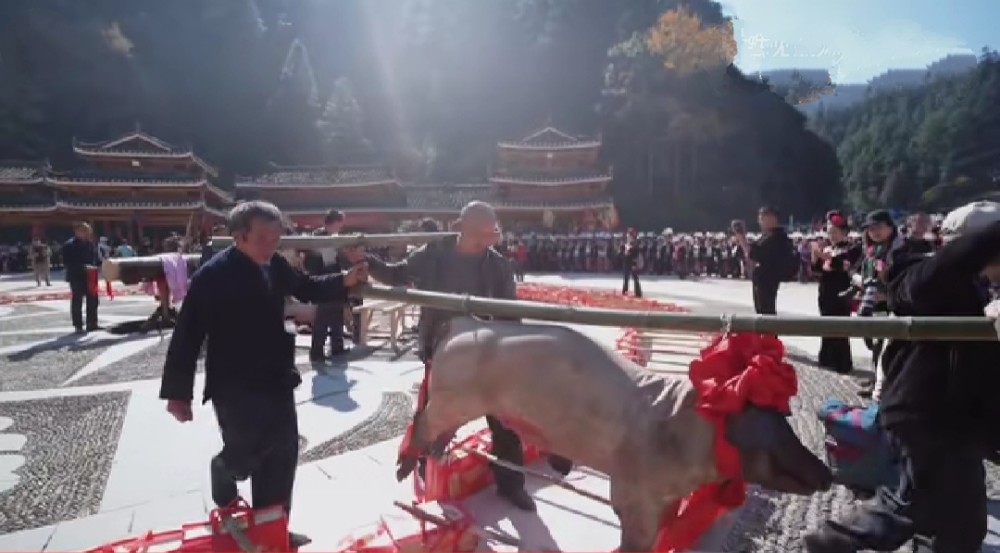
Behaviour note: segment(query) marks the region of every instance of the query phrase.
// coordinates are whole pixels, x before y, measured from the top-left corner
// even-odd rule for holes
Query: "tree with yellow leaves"
[[[737,53],[737,46],[731,21],[716,26],[704,26],[697,15],[682,7],[662,13],[656,25],[648,32],[646,43],[650,52],[662,58],[664,67],[670,70],[685,74],[726,67],[732,63]]]

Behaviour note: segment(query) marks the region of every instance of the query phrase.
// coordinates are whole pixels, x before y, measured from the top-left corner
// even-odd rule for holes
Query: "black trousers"
[[[763,315],[776,315],[776,307],[777,293],[781,282],[767,280],[754,280],[752,284],[755,313]]]
[[[922,553],[978,553],[987,532],[987,503],[983,462],[984,449],[971,440],[952,433],[930,429],[922,425],[912,424],[891,430],[890,435],[901,459],[901,475],[899,483],[892,489],[881,488],[872,503],[859,505],[841,522],[827,522],[822,531],[838,534],[860,549],[894,552],[916,536],[915,551]]]
[[[223,441],[223,449],[211,461],[211,483],[213,500],[219,507],[229,505],[238,495],[237,482],[251,479],[252,493],[252,504],[255,509],[279,505],[290,511],[293,488],[299,452],[299,439],[296,408],[293,391],[289,390],[280,392],[244,392],[212,400]]]
[[[84,301],[86,305],[86,329],[92,329],[98,327],[98,319],[97,315],[99,300],[97,295],[91,294],[86,281],[72,280],[69,281],[71,293],[70,307],[72,324],[78,329],[84,328],[84,318],[82,313]]]
[[[635,296],[638,297],[642,297],[642,292],[640,282],[637,274],[634,268],[628,267],[623,269],[623,276],[622,293],[624,294],[628,292],[629,286],[629,280],[631,280],[634,286]]]
[[[329,338],[331,350],[335,352],[344,349],[344,304],[339,302],[325,303],[316,305],[316,314],[312,329],[311,342],[311,353],[319,355],[323,354],[325,344]]]
[[[820,366],[830,368],[841,374],[845,374],[853,371],[853,357],[849,339],[836,337],[822,337],[818,360]],[[838,293],[821,291],[819,299],[819,311],[822,316],[851,316],[850,300],[846,298],[840,298]]]

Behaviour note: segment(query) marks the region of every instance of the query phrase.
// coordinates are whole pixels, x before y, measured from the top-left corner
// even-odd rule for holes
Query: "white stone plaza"
[[[212,507],[208,483],[208,460],[222,446],[211,405],[198,406],[192,423],[177,424],[158,399],[159,375],[171,332],[121,335],[99,331],[83,336],[72,335],[66,299],[0,303],[0,551],[80,551],[120,539],[206,520]],[[374,339],[372,351],[354,352],[346,363],[311,364],[307,359],[308,336],[301,338],[297,361],[305,381],[297,391],[302,445],[290,528],[315,540],[304,551],[333,551],[355,528],[375,522],[381,514],[398,514],[391,501],[412,499],[412,484],[394,481],[396,450],[403,430],[410,417],[422,367],[411,351],[397,354]],[[528,476],[529,487],[538,502],[538,514],[515,513],[488,491],[465,502],[479,524],[519,535],[525,550],[607,551],[618,546],[617,520],[609,508]],[[813,498],[785,498],[754,491],[744,509],[727,517],[700,543],[698,551],[799,551],[801,533],[850,505],[851,498],[841,489]],[[801,394],[794,404],[796,429],[814,450],[822,431],[812,412],[828,394],[858,403],[856,376],[840,376],[813,368],[818,338],[785,338],[800,377]],[[644,281],[646,296],[679,304],[701,313],[749,313],[752,303],[747,281],[662,279]],[[150,297],[132,295],[100,300],[100,323],[105,327],[146,317],[156,306]],[[816,288],[811,285],[787,284],[779,294],[779,313],[816,315]],[[621,280],[613,275],[529,276],[529,280],[587,288],[617,288]],[[36,294],[67,290],[63,283],[37,289],[31,277],[6,277],[0,281],[0,297],[29,298]],[[607,495],[607,481],[587,470],[576,470],[567,477],[575,485]],[[674,359],[681,372],[698,350],[679,337]],[[621,333],[615,328],[581,327],[590,337],[609,344]],[[1000,551],[1000,524],[992,517],[985,551]],[[858,367],[865,367],[866,351],[859,340],[854,349]],[[991,495],[1000,487],[991,468]],[[483,547],[501,551],[510,547],[487,542]],[[203,374],[195,386],[200,393]]]

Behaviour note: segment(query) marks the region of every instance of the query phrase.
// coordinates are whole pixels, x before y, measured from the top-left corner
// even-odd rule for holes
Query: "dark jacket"
[[[298,273],[281,255],[275,254],[269,264],[270,287],[266,284],[262,268],[239,250],[231,247],[220,252],[196,271],[181,309],[166,357],[160,395],[161,399],[192,399],[197,361],[204,341],[208,339],[205,367],[206,373],[204,401],[246,390],[281,392],[291,390],[302,382],[294,364],[295,335],[286,331],[284,312],[285,298],[290,295],[303,302],[345,301],[347,295],[342,274],[307,277]]]
[[[413,284],[418,289],[430,291],[444,291],[441,276],[447,269],[447,259],[454,251],[457,238],[451,237],[422,246],[397,263],[387,263],[372,254],[367,255],[371,275],[376,279],[389,285],[398,286]],[[477,296],[504,299],[516,299],[516,283],[510,262],[492,247],[483,254],[479,282],[470,284],[469,294]],[[459,313],[422,307],[418,324],[418,332],[421,354],[426,358],[431,355],[444,327],[443,323]]]
[[[752,273],[753,282],[777,283],[788,279],[791,273],[790,268],[793,256],[796,264],[798,258],[792,242],[783,227],[777,227],[771,231],[763,234],[757,242],[750,245],[749,258],[757,264]]]
[[[96,247],[93,242],[74,237],[64,243],[61,253],[65,270],[65,276],[66,282],[86,283],[86,266],[100,266],[100,261]]]
[[[338,252],[335,261],[331,264],[326,264],[321,251],[312,250],[305,252],[303,260],[303,267],[306,272],[311,275],[320,275],[336,273],[350,267],[350,263],[346,262]],[[329,236],[330,234],[323,227],[313,232],[313,236]]]
[[[940,341],[909,341],[893,340],[887,347],[883,358],[886,374],[881,400],[881,421],[886,427],[914,421],[983,439],[995,448],[1000,442],[1000,342]],[[989,300],[988,292],[978,274],[1000,254],[1000,222],[978,232],[958,238],[945,246],[935,256],[915,255],[895,259],[889,270],[888,292],[890,309],[898,316],[981,316]]]

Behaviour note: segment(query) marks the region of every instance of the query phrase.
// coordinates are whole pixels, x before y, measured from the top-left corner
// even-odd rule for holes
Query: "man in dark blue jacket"
[[[818,532],[804,537],[808,553],[855,553],[862,550],[895,551],[916,536],[915,551],[939,553],[978,553],[987,532],[987,502],[983,458],[995,459],[1000,445],[1000,370],[1000,341],[914,341],[892,340],[884,351],[885,380],[880,402],[879,420],[899,456],[900,481],[897,485],[879,489],[875,499],[852,510],[843,520],[827,522]],[[900,316],[997,316],[987,308],[1000,282],[1000,204],[978,201],[950,213],[941,227],[952,239],[934,256],[900,253],[888,270],[888,301],[893,314]]]
[[[359,264],[346,273],[307,277],[297,272],[276,250],[282,234],[282,214],[273,204],[255,201],[238,204],[230,213],[229,224],[235,245],[218,253],[193,275],[167,354],[159,397],[167,401],[167,409],[180,423],[192,420],[192,402],[197,360],[207,338],[204,401],[212,400],[223,439],[223,449],[211,462],[212,496],[218,506],[229,505],[237,496],[236,482],[251,478],[254,509],[280,504],[289,510],[298,456],[298,427],[293,390],[302,382],[294,363],[296,326],[284,316],[285,298],[290,295],[304,302],[345,301],[349,288],[367,279],[367,264]],[[305,537],[292,534],[293,547],[309,541]]]
[[[66,281],[70,284],[71,298],[70,306],[72,323],[78,334],[99,329],[97,314],[99,300],[88,284],[87,267],[96,267],[100,265],[98,253],[92,238],[92,228],[86,223],[81,222],[74,225],[74,236],[63,245],[62,254]],[[84,324],[84,318],[82,312],[84,300],[86,304],[86,328]]]

